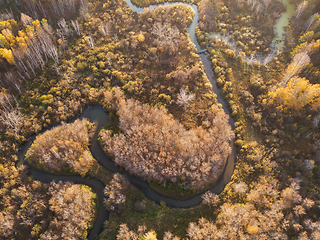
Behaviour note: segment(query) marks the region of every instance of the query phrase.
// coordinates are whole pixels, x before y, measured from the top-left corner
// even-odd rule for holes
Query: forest
[[[0,0],[0,239],[84,239],[151,240],[264,239],[320,239],[320,2],[315,0],[79,0]],[[105,114],[94,112],[97,107]]]
[[[114,157],[116,164],[121,166],[133,175],[137,175],[145,179],[158,181],[165,184],[167,180],[176,184],[179,182],[185,189],[199,189],[203,188],[209,183],[219,176],[225,160],[230,152],[230,147],[229,142],[233,137],[233,133],[230,126],[227,123],[225,114],[222,110],[213,105],[206,115],[206,129],[199,127],[195,129],[186,130],[182,124],[170,116],[165,108],[151,107],[143,105],[135,100],[117,99],[118,103],[119,129],[122,133],[111,136],[113,131],[107,130],[101,132],[101,139],[102,143],[108,152]]]
[[[84,175],[90,168],[94,160],[88,148],[89,140],[88,127],[85,119],[81,121],[77,119],[74,123],[61,125],[49,130],[38,136],[29,149],[26,155],[26,159],[31,166],[36,164],[36,168],[43,169],[55,172],[68,171],[68,169]]]

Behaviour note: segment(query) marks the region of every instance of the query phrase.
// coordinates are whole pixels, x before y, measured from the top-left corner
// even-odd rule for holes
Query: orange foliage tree
[[[174,119],[167,111],[164,107],[151,107],[132,99],[127,100],[121,99],[118,103],[118,112],[120,120],[119,126],[123,133],[112,135],[111,131],[102,130],[101,137],[104,146],[110,154],[114,156],[116,163],[123,167],[132,174],[137,175],[145,179],[158,181],[163,183],[170,181],[175,183],[180,182],[183,187],[192,189],[205,187],[203,185],[218,179],[218,174],[223,168],[225,159],[231,151],[230,142],[234,135],[228,122],[227,115],[215,105],[207,112],[207,118],[203,127],[187,130],[179,121]]]
[[[88,148],[89,142],[89,136],[88,132],[89,124],[84,118],[83,120],[77,120],[71,124],[67,124],[63,123],[61,126],[55,127],[38,136],[26,154],[26,159],[33,165],[55,172],[70,170],[84,175],[90,168],[93,162],[93,158]]]
[[[84,239],[87,234],[87,229],[92,218],[94,213],[94,201],[95,195],[88,186],[68,183],[64,184],[60,183],[57,184],[53,182],[49,188],[49,192],[51,195],[51,199],[49,200],[50,208],[54,214],[53,218],[47,230],[41,235],[41,239]]]

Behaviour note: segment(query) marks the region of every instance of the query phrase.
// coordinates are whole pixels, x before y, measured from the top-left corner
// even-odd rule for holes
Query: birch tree
[[[306,33],[308,31],[315,19],[317,19],[317,18],[319,15],[319,13],[314,13],[308,20],[306,24]]]
[[[296,19],[298,19],[308,6],[308,1],[303,1],[303,2],[299,4],[296,10]]]
[[[108,35],[109,33],[109,24],[104,22],[102,22],[99,27],[100,33],[104,36]]]
[[[79,22],[76,20],[75,21],[71,20],[71,23],[74,29],[74,30],[78,36],[81,36],[81,30]]]
[[[315,110],[320,107],[320,84],[314,84],[310,83],[307,79],[303,78],[291,78],[287,85],[283,88],[279,88],[275,91],[268,94],[270,98],[268,101],[270,104],[275,103],[280,105],[281,109],[303,110],[305,106],[309,105],[313,109]]]
[[[175,51],[180,41],[180,33],[179,29],[175,26],[172,26],[168,23],[164,23],[156,22],[153,26],[151,33],[157,36],[156,37],[155,43],[159,46],[161,46],[170,51]]]
[[[15,97],[6,93],[1,92],[0,95],[0,102],[1,106],[0,119],[2,123],[9,127],[16,128],[14,129],[19,128],[22,122],[22,119],[19,108],[19,105]]]
[[[59,22],[58,20],[58,25],[62,33],[65,37],[69,37],[71,34],[72,33],[67,24],[64,18],[62,18]]]
[[[185,108],[187,108],[189,106],[190,102],[191,102],[195,99],[195,95],[187,92],[189,91],[184,87],[180,89],[180,93],[178,95],[177,100],[177,104]]]
[[[295,55],[292,61],[288,66],[286,70],[283,78],[280,84],[280,87],[285,87],[288,81],[294,76],[301,72],[301,71],[310,61],[311,60],[309,56],[307,51],[303,51]]]
[[[26,27],[28,25],[32,25],[33,19],[29,16],[23,13],[21,13],[21,18],[20,16],[21,22],[23,25],[24,26]]]
[[[86,20],[88,20],[89,15],[88,8],[88,4],[87,0],[80,0],[80,7],[79,12],[80,10],[80,15]]]
[[[91,47],[90,48],[94,49],[94,41],[91,35],[90,35],[86,37],[87,44]]]
[[[21,84],[19,80],[20,80],[18,76],[15,75],[15,76],[10,72],[6,72],[4,78],[6,83],[10,85],[15,89],[17,90],[20,95],[21,93],[21,88],[20,84]]]

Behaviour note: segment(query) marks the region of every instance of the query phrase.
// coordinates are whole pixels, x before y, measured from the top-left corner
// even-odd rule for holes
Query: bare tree
[[[77,0],[65,0],[63,1],[64,5],[64,6],[68,11],[72,13],[76,12],[76,6]]]
[[[58,66],[59,62],[59,57],[57,48],[52,39],[50,35],[45,31],[41,28],[40,27],[38,31],[37,38],[38,40],[41,45],[42,50],[46,58],[47,57],[51,57]]]
[[[54,31],[50,25],[45,21],[42,21],[42,27],[52,38],[54,34]]]
[[[175,50],[178,45],[180,41],[180,33],[179,29],[175,26],[172,26],[168,23],[164,23],[156,22],[153,26],[151,33],[157,36],[156,43],[158,45],[166,48],[170,50],[171,51]]]
[[[29,16],[23,13],[21,13],[21,24],[22,22],[23,26],[32,25],[33,19]]]
[[[188,72],[186,72],[182,70],[178,70],[174,72],[172,72],[172,77],[180,84],[185,84],[187,80],[188,76]]]
[[[118,174],[114,174],[113,178],[110,183],[110,184],[105,187],[104,192],[105,196],[107,197],[105,201],[105,203],[110,209],[111,210],[117,213],[119,213],[123,210],[126,199],[125,192],[129,186],[129,182],[125,179],[125,177],[120,174],[116,173]]]
[[[269,5],[271,1],[272,0],[263,0],[263,1],[265,8],[265,12],[266,12]]]
[[[81,29],[79,24],[77,20],[73,21],[72,19],[71,22],[71,23],[74,29],[78,36],[81,36]]]
[[[320,118],[320,113],[318,113],[313,119],[312,122],[314,128],[317,128],[319,126]],[[319,112],[319,110],[317,111]]]
[[[318,17],[319,13],[314,13],[308,20],[306,24],[306,31],[308,31],[315,19]]]
[[[180,89],[180,93],[179,93],[177,98],[177,102],[180,106],[187,107],[189,106],[190,102],[194,100],[195,99],[195,95],[193,94],[189,94],[187,89],[184,87]]]
[[[64,18],[62,18],[59,22],[58,20],[58,25],[62,33],[65,37],[69,37],[71,35],[71,31],[73,30],[69,29],[69,28]]]
[[[245,194],[248,190],[248,188],[247,184],[243,182],[239,182],[239,183],[234,184],[234,188],[235,192],[241,194],[241,195]]]
[[[100,31],[103,36],[105,36],[109,34],[109,24],[104,22],[102,22],[99,28]]]
[[[308,1],[306,0],[299,4],[296,10],[297,16],[296,14],[296,19],[299,18],[304,11],[308,6]]]
[[[14,51],[12,51],[15,58],[15,62],[18,69],[18,73],[22,76],[24,76],[28,78],[29,79],[31,78],[29,74],[29,71],[26,65],[23,60],[23,52],[15,49],[12,50]]]
[[[107,57],[108,64],[110,68],[112,64],[111,59],[109,54]]]
[[[14,217],[11,213],[3,211],[1,211],[0,214],[0,235],[5,236],[3,237],[8,237],[12,235],[13,235],[14,231]]]
[[[11,95],[4,93],[0,93],[0,101],[1,107],[0,118],[2,122],[6,125],[10,127],[17,128],[19,127],[22,121],[22,117],[21,117],[19,109],[19,105],[16,99],[13,95]]]
[[[14,87],[19,93],[20,95],[21,93],[21,88],[19,78],[16,77],[18,76],[14,76],[11,72],[7,72],[5,75],[5,81]]]
[[[216,206],[219,202],[219,200],[220,200],[218,195],[214,193],[210,192],[212,191],[208,191],[201,196],[202,200],[202,203],[206,205],[212,206]]]
[[[86,37],[86,40],[89,46],[93,49],[94,49],[94,41],[91,35],[90,35]]]
[[[8,8],[7,10],[6,8],[6,13],[0,11],[0,19],[6,20],[5,21],[10,19],[14,19],[14,17],[12,11],[9,12]]]
[[[51,0],[52,6],[55,14],[60,17],[66,17],[65,12],[63,1],[55,0]]]
[[[291,78],[292,77],[299,73],[303,68],[305,66],[309,63],[311,59],[310,58],[307,51],[303,51],[295,55],[292,61],[287,68],[283,79],[281,83],[280,84],[281,87],[285,87],[287,84],[287,83]]]
[[[80,7],[79,12],[80,10],[80,14],[86,21],[88,18],[88,13],[89,15],[88,8],[88,4],[87,0],[80,0]]]
[[[117,240],[123,240],[144,239],[149,240],[147,239],[153,240],[157,238],[146,238],[145,234],[147,229],[146,228],[145,226],[139,226],[137,231],[130,230],[127,225],[128,224],[121,224],[117,235]]]

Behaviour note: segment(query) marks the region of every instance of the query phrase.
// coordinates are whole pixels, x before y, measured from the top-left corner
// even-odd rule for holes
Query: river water
[[[293,4],[289,3],[289,0],[280,0],[284,5],[286,8],[286,12],[282,14],[278,20],[277,20],[275,25],[274,26],[274,30],[275,36],[273,40],[274,45],[278,48],[277,49],[281,50],[284,48],[285,32],[285,27],[288,25],[289,21],[295,12],[296,11],[296,7]]]
[[[100,180],[82,177],[79,175],[56,175],[31,168],[31,174],[34,179],[47,183],[53,181],[70,181],[79,184],[84,184],[90,186],[97,195],[98,199],[98,209],[97,214],[93,228],[89,231],[88,239],[94,239],[100,234],[103,229],[103,222],[108,219],[109,213],[103,205],[103,192],[104,186]],[[79,118],[86,118],[97,124],[97,129],[92,139],[90,150],[94,158],[105,168],[114,173],[120,172],[119,168],[115,164],[114,162],[108,159],[97,140],[99,129],[108,123],[108,115],[102,108],[98,106],[93,107],[88,107]],[[191,207],[200,204],[202,200],[201,197],[202,193],[193,196],[187,199],[179,200],[164,196],[156,192],[145,182],[122,171],[121,173],[125,175],[130,182],[144,193],[144,195],[159,204],[161,200],[165,202],[167,206],[185,208]],[[214,74],[212,68],[211,63],[207,58],[207,54],[201,54],[200,57],[207,76],[212,85],[212,91],[217,95],[217,99],[226,113],[229,117],[229,122],[232,127],[234,127],[234,120],[230,115],[230,110],[227,101],[222,97],[214,79]],[[230,180],[233,173],[236,155],[236,148],[233,142],[232,145],[232,151],[227,160],[224,171],[214,186],[209,190],[219,195]],[[196,39],[195,30],[198,20],[198,10],[196,5],[187,3],[183,3],[192,7],[195,12],[194,18],[188,30],[190,40],[195,44],[197,52],[201,50],[201,49]],[[28,149],[31,145],[35,137],[32,137],[21,149],[18,156],[19,160],[17,165],[21,164]],[[134,11],[141,14],[145,9],[133,5],[130,0],[126,0],[129,7]],[[151,8],[172,4],[175,3],[166,3],[162,4],[149,6]],[[279,33],[281,36],[281,31],[277,30]]]

